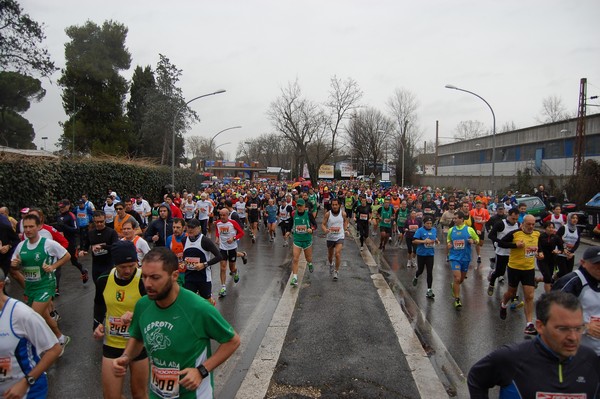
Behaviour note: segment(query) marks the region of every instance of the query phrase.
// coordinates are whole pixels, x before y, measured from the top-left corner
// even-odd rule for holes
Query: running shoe
[[[338,280],[338,272],[336,269],[333,273],[333,280]]]
[[[70,343],[71,339],[70,336],[63,335],[64,340],[61,344],[60,342],[61,349],[61,353],[60,351],[59,357],[63,357],[62,356],[64,353],[66,346]]]
[[[519,299],[518,295],[514,297],[510,305],[511,310],[516,310],[521,308],[524,306],[524,302],[519,300]]]
[[[417,267],[417,260],[414,258],[411,260],[412,264],[413,267]]]
[[[528,324],[524,330],[524,334],[533,336],[538,335],[538,333],[534,325],[532,324]]]
[[[313,273],[314,269],[314,267],[312,263],[313,262],[308,262],[307,265],[310,273]]]
[[[435,297],[435,295],[432,290],[433,289],[428,289],[426,293],[426,297],[431,299]]]
[[[236,271],[233,275],[233,279],[234,283],[238,283],[240,279],[239,272],[237,269]]]
[[[334,270],[334,266],[333,263],[330,263],[329,266],[329,271],[330,275],[333,275]]]
[[[488,287],[487,292],[488,296],[492,296],[494,292],[494,288],[495,288],[494,286],[490,284]]]
[[[255,237],[253,234],[251,237],[252,243],[255,243],[256,242]]]
[[[412,285],[415,286],[417,286],[418,282],[418,278],[416,277],[414,277],[412,281]]]
[[[507,318],[507,308],[501,305],[500,310],[500,317],[503,321],[504,320]]]
[[[456,310],[460,310],[458,309],[462,308],[462,304],[460,300],[460,298],[456,298],[454,302],[454,306]]]
[[[220,299],[221,298],[226,297],[227,293],[226,287],[221,287],[221,288],[218,295]]]
[[[412,264],[410,260],[407,262],[407,266],[405,267],[410,268],[412,267]]]
[[[477,263],[480,264],[481,262],[481,258],[479,255],[477,258]]]
[[[363,247],[361,244],[360,251],[362,252],[364,248]]]
[[[298,286],[298,281],[297,277],[292,277],[290,284],[291,286],[296,287]]]
[[[89,281],[89,274],[87,269],[83,269],[81,274],[81,278],[84,285],[85,284]]]
[[[500,276],[498,279],[498,280],[500,283],[504,283],[505,279],[504,276]]]
[[[283,247],[287,247],[288,245],[288,244],[287,240],[284,240],[283,245]]]
[[[272,241],[273,243],[274,239],[271,235],[270,240],[271,243]]]
[[[244,250],[244,252],[242,252],[242,256],[241,256],[243,263],[243,264],[247,264],[248,260],[247,258],[247,254]]]
[[[55,291],[55,297],[59,297],[60,296],[60,292],[58,288],[56,288]]]

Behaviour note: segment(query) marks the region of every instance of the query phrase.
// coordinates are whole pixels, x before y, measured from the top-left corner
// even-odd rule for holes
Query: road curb
[[[299,289],[292,287],[286,282],[286,286],[261,343],[252,363],[235,397],[237,399],[263,399],[266,395],[280,355],[297,300],[299,293]],[[299,263],[298,278],[298,285],[302,286],[303,278],[305,273],[306,261],[303,254]]]

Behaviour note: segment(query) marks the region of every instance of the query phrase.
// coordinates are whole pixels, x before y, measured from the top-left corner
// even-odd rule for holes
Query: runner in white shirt
[[[229,219],[229,210],[225,208],[219,211],[220,218],[216,224],[216,242],[219,247],[222,259],[220,262],[220,274],[221,288],[219,292],[219,298],[225,297],[227,292],[226,287],[226,278],[227,264],[229,261],[229,269],[235,283],[239,282],[239,272],[236,266],[237,252],[237,240],[241,239],[244,235],[244,231],[241,227],[235,220]]]
[[[186,222],[190,220],[195,217],[197,204],[195,203],[194,203],[192,194],[188,194],[183,202],[182,201],[181,208],[184,219]]]
[[[200,200],[196,202],[197,217],[200,221],[202,233],[204,235],[208,235],[208,225],[210,217],[213,212],[214,208],[213,204],[207,197],[207,193],[201,193]]]
[[[341,262],[341,256],[345,235],[348,228],[348,220],[345,211],[341,209],[339,199],[334,197],[330,202],[331,206],[331,210],[325,213],[321,227],[322,227],[323,232],[327,234],[327,244],[329,269],[330,275],[332,275],[334,280],[338,280],[338,275]],[[334,271],[333,258],[335,252],[335,269]]]
[[[241,222],[241,227],[244,228],[246,227],[246,205],[245,198],[244,198],[240,196],[234,206],[239,217]]]
[[[131,221],[125,221],[122,226],[123,239],[133,242],[135,246],[138,260],[138,265],[141,266],[142,260],[146,253],[150,251],[149,245],[145,239],[135,234],[135,230]]]
[[[58,358],[61,352],[61,347],[56,337],[40,315],[23,303],[4,294],[5,277],[4,272],[0,269],[0,318],[0,377],[0,397],[5,398],[46,398],[48,389],[48,382],[46,371]]]
[[[144,230],[148,225],[148,219],[151,215],[151,208],[147,200],[143,199],[142,195],[138,194],[136,197],[136,201],[132,204],[132,209],[139,214],[142,221],[141,229]]]

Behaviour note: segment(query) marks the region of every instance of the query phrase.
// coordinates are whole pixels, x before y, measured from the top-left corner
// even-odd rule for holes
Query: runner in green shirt
[[[116,376],[124,376],[131,360],[136,358],[145,346],[150,362],[150,398],[214,398],[214,387],[211,372],[233,354],[240,344],[240,338],[231,326],[211,303],[178,285],[178,260],[175,254],[165,247],[157,247],[147,253],[142,262],[142,277],[147,295],[137,302],[129,329],[130,338],[122,356],[113,360],[113,371]],[[214,339],[221,344],[212,354],[210,340]]]
[[[295,206],[297,207],[292,216],[293,224],[292,230],[293,238],[293,250],[292,273],[290,285],[297,287],[298,283],[298,278],[297,278],[299,258],[301,253],[304,252],[308,267],[310,272],[313,272],[312,255],[312,250],[313,232],[317,227],[316,222],[312,214],[307,211],[305,207],[305,201],[302,199],[298,199]]]

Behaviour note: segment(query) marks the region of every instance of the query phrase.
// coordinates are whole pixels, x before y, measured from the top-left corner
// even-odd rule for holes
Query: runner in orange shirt
[[[483,245],[484,238],[485,234],[485,226],[486,222],[490,220],[490,215],[484,204],[481,200],[476,200],[475,208],[470,211],[470,214],[473,220],[473,226],[479,238],[479,241],[476,247],[477,257],[477,263],[480,264],[481,262],[480,252]]]

